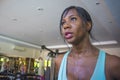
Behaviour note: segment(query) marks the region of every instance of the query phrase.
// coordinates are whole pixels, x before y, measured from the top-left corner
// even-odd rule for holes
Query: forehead
[[[78,14],[77,10],[73,8],[74,9],[70,9],[64,12],[63,17],[64,18],[70,16],[74,15],[72,16],[78,16]]]

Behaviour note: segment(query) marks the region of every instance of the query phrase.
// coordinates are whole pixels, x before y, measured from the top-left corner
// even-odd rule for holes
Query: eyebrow
[[[78,16],[79,18],[79,15],[71,15],[68,17]],[[64,20],[65,16],[61,19]]]

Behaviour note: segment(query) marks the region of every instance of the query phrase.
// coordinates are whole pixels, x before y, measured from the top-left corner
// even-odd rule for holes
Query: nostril
[[[65,26],[64,29],[67,29],[68,27],[69,26]]]
[[[64,27],[64,29],[70,28],[70,25],[66,24],[62,27]]]

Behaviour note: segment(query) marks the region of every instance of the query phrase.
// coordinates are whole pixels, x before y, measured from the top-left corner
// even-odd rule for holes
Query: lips
[[[65,38],[68,39],[72,38],[73,36],[72,37],[72,32],[65,32]]]

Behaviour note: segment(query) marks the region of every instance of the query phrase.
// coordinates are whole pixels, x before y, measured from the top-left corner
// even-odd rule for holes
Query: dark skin
[[[89,32],[88,32],[91,28],[91,24],[90,22],[84,23],[80,17],[75,9],[70,9],[66,15],[63,15],[61,30],[61,32],[63,36],[68,43],[72,45],[71,51],[69,55],[68,54],[67,63],[67,79],[70,80],[90,80],[91,77],[94,71],[98,57],[99,53],[99,49],[92,45],[89,38]],[[106,57],[105,72],[106,76],[106,80],[120,80],[120,59],[119,57],[107,54]],[[58,73],[62,59],[64,55],[65,54],[61,54],[57,56],[55,60],[55,71],[57,75]]]

